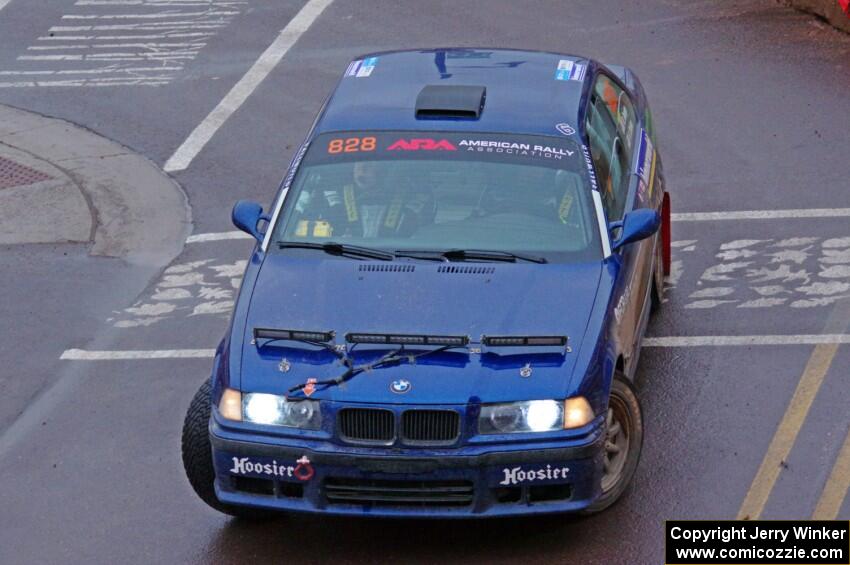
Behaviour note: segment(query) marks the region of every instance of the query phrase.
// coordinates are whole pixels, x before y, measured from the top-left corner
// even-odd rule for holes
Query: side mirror
[[[259,241],[262,241],[264,234],[258,227],[260,220],[268,220],[269,218],[263,214],[263,210],[261,205],[255,202],[244,200],[240,200],[234,206],[232,212],[232,221],[235,226],[241,230],[249,234]]]
[[[658,230],[661,221],[660,214],[656,211],[652,209],[636,209],[626,215],[622,221],[614,222],[610,224],[609,229],[613,234],[614,229],[622,228],[620,236],[613,243],[613,249],[615,250],[629,243],[642,240],[652,235]]]

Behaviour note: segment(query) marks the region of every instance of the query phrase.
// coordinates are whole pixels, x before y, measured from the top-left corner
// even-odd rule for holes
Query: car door
[[[646,180],[642,189],[639,174],[644,167],[638,168],[641,151],[654,150],[647,146],[649,137],[644,131],[635,106],[627,91],[612,77],[603,71],[595,76],[588,101],[585,127],[608,223],[621,221],[627,212],[641,206],[638,195],[647,193]],[[631,374],[634,370],[635,348],[648,314],[648,294],[651,284],[654,237],[643,241],[627,245],[614,252],[614,257],[620,264],[618,280],[615,290],[615,317],[617,325],[615,335],[626,361],[626,370]]]

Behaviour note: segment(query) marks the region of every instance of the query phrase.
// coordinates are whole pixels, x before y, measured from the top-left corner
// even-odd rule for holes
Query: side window
[[[591,93],[587,114],[586,129],[588,133],[590,149],[598,179],[603,201],[609,221],[621,220],[624,210],[627,196],[634,139],[637,125],[634,107],[626,92],[604,74],[599,74]]]

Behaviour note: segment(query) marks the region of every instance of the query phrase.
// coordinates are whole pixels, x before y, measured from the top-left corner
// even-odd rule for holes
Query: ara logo
[[[436,140],[429,138],[414,138],[409,140],[401,139],[398,140],[388,147],[388,151],[398,150],[409,151],[415,151],[419,150],[432,151],[442,150],[449,151],[456,151],[458,148],[449,141],[444,139]]]
[[[399,394],[403,394],[409,392],[413,385],[409,381],[402,379],[393,381],[390,385],[390,390],[395,393]]]

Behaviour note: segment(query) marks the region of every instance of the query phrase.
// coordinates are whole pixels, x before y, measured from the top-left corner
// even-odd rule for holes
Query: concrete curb
[[[64,121],[0,105],[0,157],[49,176],[50,180],[0,190],[0,207],[6,210],[0,235],[3,243],[32,243],[78,241],[93,241],[90,255],[121,258],[133,264],[157,266],[168,263],[181,252],[185,239],[192,231],[191,212],[186,195],[180,186],[151,161],[116,143],[85,129]]]
[[[781,3],[799,10],[819,16],[836,28],[846,32],[850,33],[850,16],[842,7],[838,0],[780,0]]]

